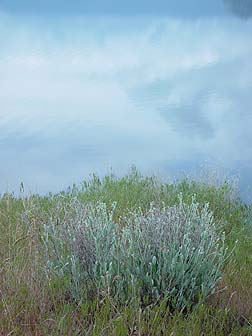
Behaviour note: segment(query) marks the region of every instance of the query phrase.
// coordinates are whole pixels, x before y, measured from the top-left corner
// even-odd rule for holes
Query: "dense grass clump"
[[[44,196],[33,195],[16,197],[12,194],[5,194],[0,197],[0,335],[175,335],[252,335],[252,207],[243,203],[238,197],[229,182],[215,185],[187,180],[174,183],[165,183],[154,177],[145,177],[134,169],[127,175],[119,179],[112,174],[101,179],[96,176],[78,186],[74,186],[63,192]]]

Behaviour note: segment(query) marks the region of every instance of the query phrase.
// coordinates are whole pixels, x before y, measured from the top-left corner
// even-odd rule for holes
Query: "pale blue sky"
[[[80,14],[119,15],[168,15],[191,16],[219,15],[225,13],[225,5],[223,4],[223,0],[212,0],[210,1],[194,0],[131,0],[126,1],[124,0],[76,0],[69,1],[65,0],[21,0],[1,0],[0,5],[0,10],[4,11],[20,13],[53,14],[51,13],[72,14]]]
[[[207,158],[212,162],[226,169],[236,169],[241,173],[244,185],[251,179],[252,165],[251,103],[252,81],[252,46],[251,42],[252,20],[242,21],[228,14],[226,3],[236,0],[195,0],[137,1],[113,1],[109,0],[63,1],[0,0],[0,161],[4,163],[0,168],[0,191],[6,189],[16,190],[22,180],[27,186],[42,192],[58,190],[80,180],[94,172],[103,173],[111,166],[121,173],[134,163],[143,171],[164,174],[198,164]],[[252,0],[239,0],[241,4],[251,4]],[[238,12],[243,16],[245,6]]]

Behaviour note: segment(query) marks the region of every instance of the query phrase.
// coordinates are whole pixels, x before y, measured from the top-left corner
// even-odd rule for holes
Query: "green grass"
[[[32,195],[28,197],[17,198],[10,194],[1,195],[0,203],[0,335],[173,335],[252,335],[252,205],[246,205],[235,196],[231,185],[227,181],[219,186],[185,180],[174,183],[162,183],[155,177],[145,177],[133,168],[128,175],[121,178],[111,175],[101,179],[95,176],[81,185],[72,187],[61,193],[44,196]],[[123,305],[114,302],[110,295],[87,301],[73,299],[68,291],[67,279],[56,278],[48,278],[45,271],[44,246],[41,238],[43,234],[43,223],[47,223],[50,215],[59,220],[72,213],[71,205],[73,197],[84,203],[93,203],[104,202],[109,210],[115,201],[117,205],[114,215],[114,220],[123,226],[125,218],[129,218],[134,210],[145,215],[153,204],[157,207],[178,205],[181,192],[185,203],[190,203],[194,195],[201,206],[208,202],[216,222],[220,224],[220,229],[226,233],[226,243],[230,251],[235,248],[223,271],[223,277],[218,286],[218,292],[189,312],[169,311],[165,300],[145,307],[136,300]],[[64,208],[58,208],[59,200],[64,203]]]

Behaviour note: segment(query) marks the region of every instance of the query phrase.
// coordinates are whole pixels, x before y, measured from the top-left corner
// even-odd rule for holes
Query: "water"
[[[173,4],[169,13],[164,12],[151,16],[147,9],[143,15],[123,16],[116,12],[109,16],[92,13],[88,16],[80,12],[47,13],[45,6],[43,14],[37,15],[35,6],[29,13],[15,10],[6,1],[0,11],[0,191],[18,191],[21,181],[31,191],[43,193],[61,190],[74,182],[78,182],[95,172],[102,175],[109,172],[111,168],[119,174],[125,173],[133,163],[143,172],[173,177],[184,173],[197,175],[202,166],[213,167],[224,174],[240,176],[241,196],[246,200],[251,201],[252,160],[252,22],[250,18],[252,5],[250,0],[241,1],[241,8],[237,9],[235,1],[229,0],[222,2],[217,0],[206,4],[195,1],[198,6],[183,8]]]

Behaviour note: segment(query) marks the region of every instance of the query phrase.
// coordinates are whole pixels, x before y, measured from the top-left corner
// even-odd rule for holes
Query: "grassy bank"
[[[120,179],[112,175],[100,179],[96,176],[79,186],[74,186],[63,192],[42,197],[35,195],[17,198],[10,194],[1,195],[0,203],[0,335],[252,335],[252,207],[243,203],[235,194],[230,184],[226,182],[218,187],[186,180],[175,183],[161,183],[156,177],[144,177],[134,169],[126,176]],[[161,243],[153,240],[156,231],[151,231],[153,227],[163,230],[171,219],[178,225],[176,233],[164,233],[172,247],[163,253],[164,248],[160,249]],[[177,236],[184,242],[187,236],[188,251],[177,254]],[[201,243],[204,255],[200,260],[198,253],[191,259],[192,253]],[[175,278],[167,277],[165,271],[173,262]],[[222,250],[216,249],[217,244],[221,245],[224,232],[225,255],[222,263]],[[115,255],[121,258],[120,265],[112,262]],[[140,270],[137,274],[133,267],[137,262]],[[136,257],[138,251],[145,251],[146,262],[141,253]],[[97,235],[88,230],[89,226],[96,229]],[[217,264],[221,266],[215,273],[211,272]],[[93,259],[99,260],[99,271]],[[170,251],[174,251],[170,263],[166,262],[171,256]],[[186,229],[190,230],[186,234],[178,235]],[[152,249],[156,250],[155,255],[147,252]],[[191,230],[191,222],[198,224]],[[151,271],[145,270],[151,262]],[[194,265],[184,271],[187,264]],[[150,244],[148,248],[143,247],[146,242]],[[182,265],[183,270],[178,269],[176,265]],[[209,204],[208,209],[204,211],[205,204]],[[150,231],[144,231],[143,227],[148,227]],[[149,262],[149,256],[156,257]],[[156,253],[160,253],[157,262]],[[187,252],[187,259],[182,258]],[[106,223],[99,228],[100,223]],[[132,254],[127,254],[131,248]]]

